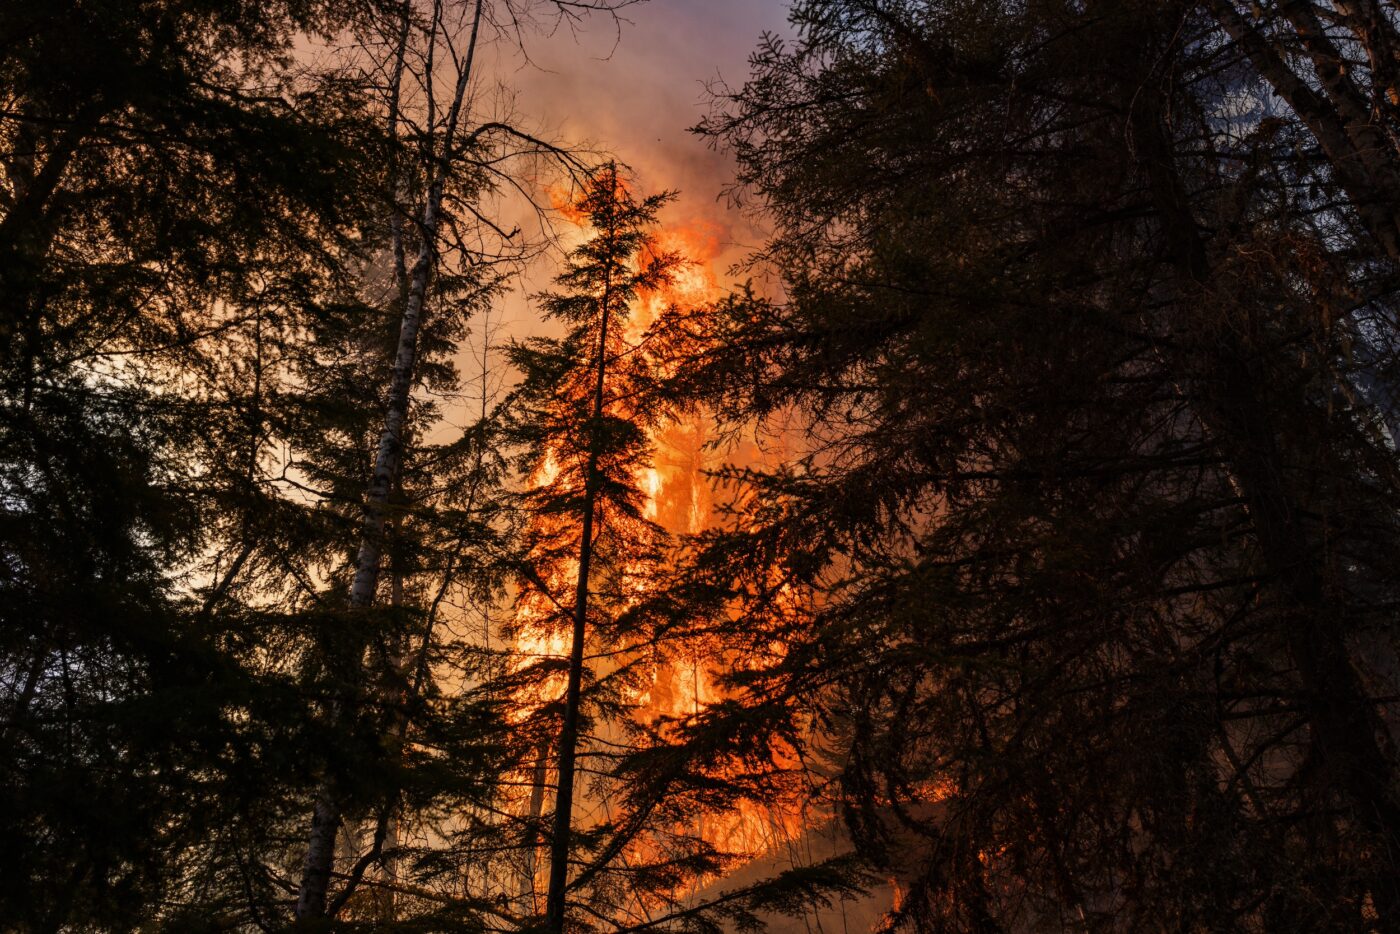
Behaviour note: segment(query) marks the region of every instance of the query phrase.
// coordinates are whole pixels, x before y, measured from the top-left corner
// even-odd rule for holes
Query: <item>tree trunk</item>
[[[1200,321],[1186,321],[1180,330],[1200,339],[1177,348],[1171,366],[1196,384],[1192,406],[1223,456],[1243,498],[1268,576],[1291,606],[1280,634],[1300,679],[1311,738],[1334,779],[1352,819],[1373,842],[1382,864],[1391,863],[1400,851],[1400,805],[1395,796],[1396,768],[1379,741],[1384,725],[1353,664],[1347,642],[1347,622],[1327,590],[1327,557],[1322,544],[1303,524],[1308,508],[1285,481],[1288,456],[1279,446],[1275,408],[1259,395],[1272,384],[1257,364],[1259,357],[1232,327],[1202,328]],[[1198,301],[1192,291],[1204,288],[1215,272],[1175,165],[1170,142],[1152,106],[1153,94],[1143,93],[1144,110],[1134,117],[1133,134],[1144,161],[1153,202],[1161,217],[1169,257],[1179,277],[1178,299],[1184,308]],[[1370,883],[1382,930],[1400,930],[1400,879],[1392,872],[1380,872]]]
[[[561,730],[555,813],[551,846],[549,883],[546,904],[546,928],[553,934],[561,934],[564,930],[573,797],[588,598],[588,583],[593,550],[593,532],[598,485],[599,425],[604,413],[607,342],[612,283],[605,280],[600,306],[601,318],[592,411],[593,428],[590,434],[590,447],[585,476],[585,492],[571,645],[563,722]],[[615,231],[609,230],[604,234],[611,237]]]
[[[1213,411],[1203,411],[1203,419],[1226,455],[1244,498],[1267,569],[1290,605],[1285,617],[1283,636],[1300,681],[1311,739],[1353,822],[1373,840],[1378,864],[1394,866],[1394,854],[1400,853],[1400,805],[1395,796],[1395,767],[1379,740],[1386,731],[1374,700],[1369,696],[1355,668],[1347,642],[1349,628],[1341,601],[1327,592],[1326,557],[1315,537],[1301,522],[1307,506],[1299,503],[1282,478],[1286,455],[1278,449],[1269,405],[1257,395],[1263,381],[1236,340],[1225,339],[1214,369],[1218,401]],[[1383,870],[1371,879],[1372,898],[1383,930],[1400,930],[1400,877]]]
[[[1305,124],[1317,140],[1348,199],[1365,227],[1390,259],[1400,263],[1400,174],[1395,170],[1396,150],[1371,117],[1369,105],[1337,66],[1342,58],[1322,33],[1308,24],[1317,19],[1306,3],[1290,2],[1285,5],[1292,20],[1310,33],[1305,38],[1323,94],[1292,70],[1283,52],[1237,10],[1232,0],[1210,0],[1209,7],[1217,22],[1246,55],[1263,78]]]
[[[389,497],[397,481],[402,457],[402,438],[409,411],[418,345],[418,336],[437,245],[446,178],[451,169],[454,141],[471,76],[484,0],[477,0],[467,54],[459,69],[438,152],[428,165],[429,184],[419,223],[419,248],[409,275],[385,413],[371,481],[366,493],[360,546],[349,601],[352,611],[373,606],[382,561]],[[336,837],[342,819],[333,780],[327,778],[322,784],[314,810],[295,915],[298,922],[325,916]],[[329,713],[333,722],[351,713],[338,701]]]
[[[424,238],[410,277],[408,301],[404,309],[383,427],[377,449],[374,470],[366,493],[360,546],[348,604],[353,611],[373,606],[381,566],[390,492],[396,481],[401,463],[401,441],[408,414],[417,350],[417,339],[432,261],[431,235],[436,233],[443,185],[440,179],[430,190],[422,221]],[[331,781],[324,782],[316,804],[296,912],[297,920],[322,916],[325,912],[326,899],[340,815]],[[332,710],[332,720],[346,715],[345,709]]]
[[[539,823],[543,810],[549,753],[549,743],[543,739],[540,744],[533,772],[531,792],[528,807],[530,826],[525,842],[525,876],[522,886],[522,894],[530,894],[533,903],[532,908],[538,910],[535,882],[538,850],[542,842]]]

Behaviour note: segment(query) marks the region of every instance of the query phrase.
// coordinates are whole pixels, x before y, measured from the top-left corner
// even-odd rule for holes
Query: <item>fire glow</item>
[[[678,539],[707,529],[715,519],[714,496],[707,472],[720,464],[707,443],[713,434],[703,413],[663,422],[648,433],[654,450],[651,462],[634,477],[645,498],[642,515]],[[715,302],[725,293],[717,270],[722,250],[722,230],[702,219],[654,231],[651,249],[683,258],[665,287],[642,293],[634,304],[624,332],[624,345],[636,348],[648,328],[669,308],[702,308]],[[666,732],[669,724],[685,722],[724,698],[714,666],[725,663],[725,653],[694,650],[679,657],[657,658],[644,667],[649,674],[629,698],[637,725]],[[795,840],[804,829],[801,812],[784,801],[761,805],[742,800],[730,814],[707,816],[695,826],[672,828],[680,836],[698,837],[742,862],[777,850]],[[521,667],[567,657],[567,634],[556,623],[560,608],[542,593],[535,592],[517,603],[511,628]],[[554,785],[554,755],[542,745],[533,773],[522,777],[521,814],[538,822],[545,804],[544,788]],[[522,719],[552,704],[563,691],[564,675],[556,672],[539,684],[537,697],[521,697]],[[575,806],[581,825],[603,821],[610,815],[610,802],[584,788]],[[574,560],[556,563],[544,589],[553,594],[571,593],[577,583],[578,563]],[[550,192],[556,211],[583,232],[588,221],[562,190]],[[530,476],[532,486],[547,486],[559,473],[558,457],[549,452]],[[545,868],[539,854],[528,860],[526,885],[537,901],[542,897]],[[714,879],[700,878],[672,896],[682,901],[693,899]],[[658,844],[644,836],[628,844],[641,862]],[[594,664],[617,665],[616,659],[595,659]],[[608,735],[602,740],[609,744],[621,737]]]

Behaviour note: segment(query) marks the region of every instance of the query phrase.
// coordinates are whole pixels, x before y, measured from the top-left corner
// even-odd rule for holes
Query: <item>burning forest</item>
[[[56,0],[0,4],[0,728],[0,931],[28,932],[465,932],[487,934],[1394,932],[1400,924],[1400,5],[1378,2],[811,0]]]

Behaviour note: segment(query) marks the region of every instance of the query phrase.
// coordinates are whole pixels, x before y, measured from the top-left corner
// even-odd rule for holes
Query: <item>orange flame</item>
[[[706,448],[712,432],[706,419],[698,415],[668,422],[652,430],[654,461],[634,478],[646,497],[644,515],[673,535],[682,536],[704,531],[715,520],[714,503],[707,471],[719,465],[714,454]],[[650,248],[657,253],[675,253],[683,259],[666,286],[641,295],[628,323],[627,341],[634,344],[667,309],[703,307],[717,301],[725,291],[717,270],[722,252],[723,230],[713,223],[699,220],[658,230]],[[725,697],[716,680],[716,665],[725,663],[722,653],[699,653],[659,660],[651,669],[648,684],[631,699],[637,706],[637,720],[648,725],[691,718]],[[695,835],[724,851],[749,858],[778,851],[798,838],[804,829],[804,816],[798,805],[799,791],[795,786],[791,793],[765,805],[742,802],[729,814],[707,816],[694,827],[674,829]],[[516,651],[522,656],[521,668],[542,658],[563,658],[568,650],[566,635],[549,621],[559,613],[544,596],[536,595],[518,602],[513,626]],[[587,216],[576,205],[576,192],[563,185],[548,189],[553,209],[573,224],[586,228]],[[522,698],[522,706],[532,709],[563,692],[563,674],[550,676],[538,689],[539,697]],[[577,562],[564,562],[554,568],[547,586],[554,593],[569,593]],[[531,486],[548,484],[560,469],[553,456],[547,456],[531,478]],[[674,896],[691,895],[713,880],[701,879]],[[797,775],[799,761],[795,754],[778,766]],[[639,857],[656,845],[639,839],[634,845]],[[593,803],[599,816],[606,813],[607,801]],[[535,783],[543,777],[543,769],[534,774]]]
[[[576,187],[570,184],[551,184],[545,189],[553,211],[574,225],[582,227],[586,225],[588,221],[587,213],[578,204],[578,193]]]

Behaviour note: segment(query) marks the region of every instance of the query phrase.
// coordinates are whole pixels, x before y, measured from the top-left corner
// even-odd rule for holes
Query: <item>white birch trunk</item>
[[[422,217],[423,241],[409,279],[408,300],[404,309],[384,422],[376,454],[374,470],[366,495],[360,545],[349,600],[350,609],[365,609],[373,606],[383,556],[389,494],[397,478],[401,462],[403,430],[407,421],[417,350],[417,341],[432,261],[432,242],[428,237],[436,235],[443,187],[440,179],[431,187]],[[322,785],[315,807],[296,911],[297,920],[324,915],[336,838],[341,816],[329,781]]]
[[[397,481],[402,460],[402,439],[410,407],[421,322],[441,223],[441,208],[455,137],[470,80],[484,0],[477,0],[469,45],[457,77],[439,151],[429,165],[429,184],[421,215],[419,248],[412,269],[409,273],[398,342],[387,398],[384,423],[376,453],[373,473],[365,497],[363,526],[349,601],[351,609],[365,609],[373,606],[382,562],[390,493]],[[299,921],[325,916],[337,835],[342,817],[333,783],[327,778],[319,789],[313,813],[295,915]],[[332,720],[343,716],[347,711],[332,709]]]

